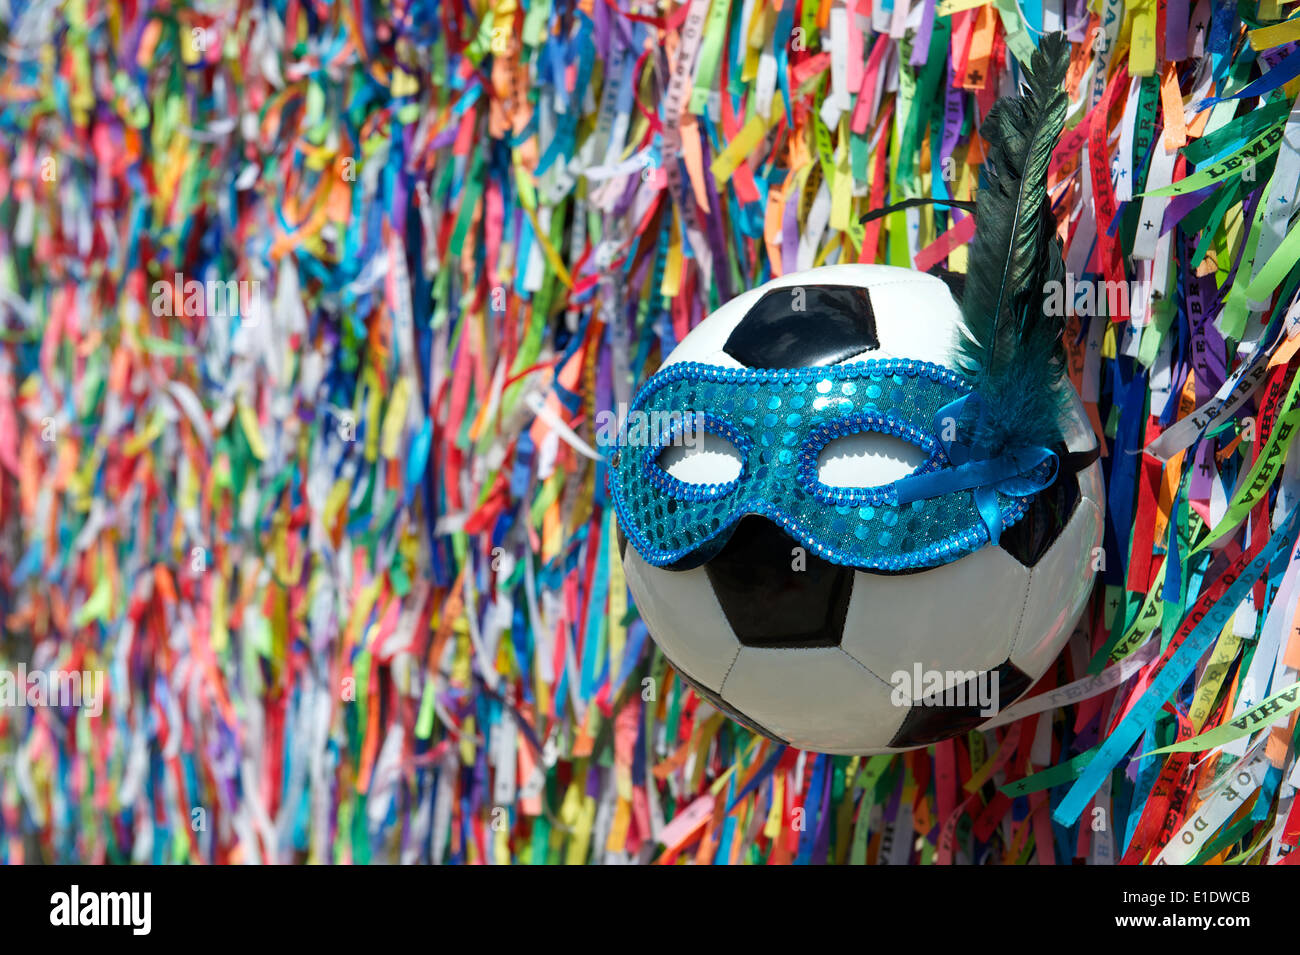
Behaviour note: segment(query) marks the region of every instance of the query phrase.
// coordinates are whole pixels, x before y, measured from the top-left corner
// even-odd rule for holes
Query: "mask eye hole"
[[[683,434],[683,438],[691,441],[664,447],[659,453],[656,460],[657,465],[672,478],[689,485],[705,485],[728,484],[739,478],[743,465],[743,458],[738,448],[725,437],[702,428],[696,430],[693,435],[688,431]]]
[[[664,493],[683,499],[705,500],[719,497],[733,490],[744,470],[745,460],[751,445],[747,437],[725,421],[706,413],[685,415],[671,427],[659,432],[660,436],[648,450],[647,461],[651,479]]]
[[[890,413],[864,412],[827,422],[815,429],[801,449],[798,479],[801,486],[818,500],[839,505],[866,504],[885,504],[894,498],[893,483],[903,477],[936,469],[945,462],[941,446],[934,437]]]
[[[931,455],[917,445],[891,434],[876,432],[862,432],[833,439],[822,447],[817,457],[817,478],[821,484],[835,488],[869,488],[889,484],[914,472],[928,461]]]

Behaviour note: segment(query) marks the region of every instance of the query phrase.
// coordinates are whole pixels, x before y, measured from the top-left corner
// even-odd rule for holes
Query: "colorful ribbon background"
[[[1300,18],[1277,0],[1023,0],[695,0],[661,5],[640,0],[250,0],[226,4],[12,0],[0,50],[0,670],[102,673],[102,708],[0,703],[0,861],[237,862],[1151,863],[1156,860],[1261,864],[1299,859],[1295,708],[1283,705],[1300,668],[1295,530],[1299,235],[1289,224],[1300,197]],[[1097,590],[1076,635],[1033,693],[1056,696],[1001,725],[902,756],[829,757],[783,749],[736,726],[674,677],[627,601],[596,430],[710,309],[773,276],[837,261],[963,270],[973,219],[952,206],[912,207],[859,225],[862,213],[905,198],[970,199],[983,149],[975,129],[1045,30],[1073,39],[1070,122],[1048,172],[1067,262],[1070,370],[1103,443],[1108,502]],[[1194,818],[1195,841],[1172,840]]]

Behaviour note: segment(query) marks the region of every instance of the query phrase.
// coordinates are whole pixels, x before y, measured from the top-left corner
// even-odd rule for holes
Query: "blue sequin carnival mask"
[[[669,365],[646,382],[632,402],[630,415],[671,416],[677,423],[640,446],[629,446],[623,434],[609,471],[610,491],[620,523],[639,555],[653,566],[693,566],[724,546],[734,525],[748,513],[767,516],[822,559],[855,568],[894,571],[942,565],[982,547],[1024,516],[1035,493],[1054,481],[1058,455],[1043,447],[1027,447],[991,460],[963,444],[953,423],[979,413],[978,400],[963,377],[941,366],[919,361],[892,359],[793,369],[732,369],[690,362]],[[880,432],[920,447],[928,458],[907,477],[875,487],[837,487],[820,482],[818,453],[834,439],[862,432]],[[741,457],[740,475],[727,483],[705,485],[682,482],[660,467],[659,454],[686,428],[701,428],[728,440]]]

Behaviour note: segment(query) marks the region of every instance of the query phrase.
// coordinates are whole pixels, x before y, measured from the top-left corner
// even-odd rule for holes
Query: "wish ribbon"
[[[1057,454],[1044,446],[1026,445],[1009,449],[996,457],[989,457],[987,449],[979,445],[958,442],[953,424],[972,412],[983,413],[974,394],[967,394],[941,407],[934,416],[934,431],[953,467],[910,475],[894,482],[899,505],[937,497],[963,490],[973,490],[975,504],[988,531],[991,544],[997,545],[1003,528],[1002,514],[997,499],[998,492],[1011,497],[1026,497],[1048,488],[1056,479],[1059,461]],[[967,410],[967,402],[972,399],[976,402]]]

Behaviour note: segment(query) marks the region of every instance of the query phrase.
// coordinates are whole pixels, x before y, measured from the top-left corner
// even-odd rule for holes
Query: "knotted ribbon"
[[[934,416],[934,430],[952,466],[938,470],[904,477],[894,483],[899,505],[936,497],[963,490],[972,489],[977,509],[988,531],[991,543],[998,544],[1003,527],[1002,513],[997,500],[997,492],[1014,497],[1027,497],[1047,488],[1055,481],[1059,462],[1058,455],[1047,447],[1028,444],[1008,449],[995,457],[977,441],[966,443],[958,439],[959,429],[955,426],[966,414],[978,418],[987,412],[975,394],[968,394],[946,404]],[[1045,478],[1042,474],[1044,464],[1051,465]]]

